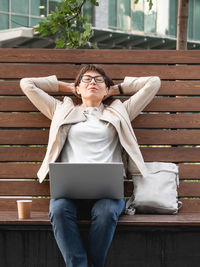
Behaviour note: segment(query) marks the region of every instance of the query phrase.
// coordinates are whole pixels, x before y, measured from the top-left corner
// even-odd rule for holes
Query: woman
[[[112,81],[99,66],[93,65],[86,65],[80,71],[75,80],[75,84],[62,82],[57,80],[56,76],[52,76],[41,78],[25,78],[21,80],[20,84],[23,91],[35,106],[46,116],[52,121],[50,131],[47,151],[38,175],[40,182],[44,180],[49,170],[49,163],[57,161],[68,162],[123,162],[126,174],[146,176],[146,169],[136,138],[132,129],[131,122],[144,108],[153,98],[157,92],[160,86],[160,79],[157,77],[144,77],[138,78],[126,77],[122,84],[114,85]],[[90,266],[103,267],[105,263],[107,253],[111,243],[115,230],[118,218],[126,209],[127,214],[131,207],[131,198],[126,204],[124,199],[74,200],[73,199],[51,199],[50,204],[50,218],[56,240],[65,261],[67,267],[85,267]],[[89,217],[91,221],[87,244],[83,243],[77,224],[77,219]],[[65,97],[62,102],[49,95],[47,92],[64,92],[69,90],[75,95],[82,99],[82,105],[75,105],[70,97]],[[122,93],[133,95],[123,103],[119,100],[115,100],[109,105],[104,105],[102,101],[112,95]]]

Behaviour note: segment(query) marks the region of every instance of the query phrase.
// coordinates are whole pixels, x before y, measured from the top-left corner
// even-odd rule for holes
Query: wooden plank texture
[[[86,63],[99,63],[110,77],[118,84],[126,76],[142,76],[157,75],[162,79],[162,85],[157,95],[166,97],[157,97],[145,108],[144,112],[151,112],[155,114],[141,114],[131,123],[135,129],[136,136],[140,145],[170,145],[166,147],[140,147],[145,161],[161,161],[178,163],[180,172],[180,185],[178,192],[183,205],[179,216],[158,217],[130,216],[122,216],[119,223],[132,226],[134,222],[139,225],[180,225],[200,225],[200,217],[193,214],[200,214],[200,164],[193,163],[200,163],[200,130],[200,96],[200,51],[162,51],[150,50],[142,51],[126,50],[122,53],[116,50],[51,50],[51,57],[49,57],[49,50],[37,49],[28,49],[24,50],[16,49],[0,49],[0,94],[1,98],[0,105],[0,145],[23,145],[21,146],[0,146],[0,210],[7,212],[11,210],[15,212],[15,218],[10,215],[11,221],[16,223],[16,199],[25,197],[33,199],[33,212],[43,211],[38,218],[34,218],[36,224],[43,220],[43,224],[50,224],[47,216],[49,201],[49,186],[49,182],[38,183],[37,172],[45,155],[48,138],[50,120],[41,115],[25,96],[19,87],[19,80],[23,77],[45,76],[56,74],[59,80],[66,80],[72,82],[80,68]],[[125,195],[130,196],[133,190],[133,184],[130,180],[125,182]],[[128,98],[124,96],[119,98],[123,101]],[[61,99],[58,93],[51,93]],[[6,214],[7,222],[9,221],[9,214]],[[189,214],[187,218],[181,215]],[[192,114],[189,112],[198,112]],[[187,147],[182,145],[191,145]]]
[[[42,183],[40,183],[37,181],[32,181],[26,180],[28,181],[15,180],[17,181],[9,180],[0,180],[0,196],[48,196],[50,195],[49,186],[49,182],[46,181]],[[179,197],[200,197],[200,183],[198,182],[180,181],[180,185],[178,189],[178,193]],[[131,196],[133,191],[133,185],[132,181],[128,181],[124,183],[124,192],[125,196]]]
[[[49,206],[49,198],[36,198],[28,197],[24,198],[18,197],[11,198],[11,197],[9,198],[0,198],[0,211],[17,211],[17,205],[16,201],[21,199],[32,200],[32,205],[31,210],[35,212],[48,212]]]
[[[189,79],[187,80],[199,79],[200,67],[199,65],[188,65],[184,66],[178,65],[179,66],[163,65],[123,65],[119,67],[118,65],[100,65],[104,69],[108,76],[112,77],[114,79],[124,79],[125,76],[158,76],[162,79],[167,79],[174,80],[178,79],[182,80]],[[7,79],[42,76],[55,75],[60,79],[74,79],[82,66],[62,64],[63,65],[55,64],[57,65],[49,64],[19,64],[16,69],[16,65],[8,64],[0,64],[0,78]]]
[[[37,178],[37,172],[42,164],[36,163],[29,163],[3,162],[1,163],[0,164],[0,179],[28,179]],[[199,180],[200,178],[200,164],[178,164],[179,168],[179,178],[183,180],[195,180],[195,179]]]
[[[186,114],[182,113],[184,114],[142,114],[135,118],[133,122],[132,123],[133,128],[183,128],[181,129],[188,128],[199,129],[200,127],[200,114]]]
[[[150,214],[152,215],[146,214],[136,214],[132,216],[121,215],[119,218],[118,225],[135,227],[133,226],[145,226],[149,227],[154,226],[154,227],[159,226],[191,226],[200,226],[200,216],[199,212],[183,213],[182,214],[181,210],[179,215],[168,215]],[[48,216],[48,212],[41,212],[33,211],[31,214],[31,219],[19,220],[17,216],[17,210],[12,211],[0,211],[0,225],[15,225],[15,230],[17,224],[22,226],[29,225],[35,226],[42,225],[50,225],[49,217]],[[79,220],[78,223],[80,225],[90,225],[90,220]],[[155,239],[155,234],[153,230],[153,235]],[[127,233],[128,237],[131,233]],[[182,262],[179,266],[183,266]],[[163,232],[166,232],[166,228],[164,230]],[[153,263],[155,266],[155,259]],[[133,233],[135,230],[133,227]],[[160,232],[156,233],[160,235]],[[22,267],[19,264],[18,267]],[[142,259],[143,254],[140,258]],[[157,238],[155,243],[157,243]],[[115,264],[111,266],[116,266]],[[155,254],[157,258],[157,254]],[[56,265],[52,265],[52,267],[54,266]],[[138,262],[138,260],[135,261]],[[35,237],[35,232],[34,235]],[[162,241],[163,243],[163,238]],[[32,246],[30,249],[31,250]],[[181,255],[181,250],[180,253]],[[177,254],[176,257],[177,259]],[[121,265],[116,265],[119,266]],[[156,265],[159,266],[161,265]],[[172,265],[167,265],[170,266]]]
[[[192,95],[196,96],[200,96],[200,81],[179,81],[181,80],[175,81],[168,81],[162,80],[161,87],[157,94],[158,95],[168,95],[166,96],[181,95],[192,96]],[[0,83],[0,95],[5,96],[9,95],[13,96],[17,95],[21,96],[24,95],[22,91],[19,86],[19,80],[15,81],[9,81],[1,80]],[[117,79],[119,80],[114,80],[115,83],[120,83],[124,80],[121,79]],[[69,82],[73,82],[75,80],[68,80]],[[59,93],[52,93],[52,95],[56,95]],[[64,94],[62,93],[62,95],[66,95]]]
[[[109,49],[101,50],[68,50],[58,49],[54,50],[44,49],[0,49],[0,62],[12,62],[16,63],[25,62],[31,62],[35,63],[40,62],[53,62],[57,63],[61,62],[68,63],[113,63],[138,63],[142,64],[157,63],[196,63],[194,64],[200,63],[200,54],[199,50],[178,51],[174,50],[123,50],[123,54],[121,50]],[[48,55],[51,54],[51,57]]]
[[[141,147],[141,150],[145,161],[149,162],[154,161],[179,162],[200,162],[200,148],[191,147]],[[21,162],[26,161],[24,162],[34,161],[38,162],[43,160],[46,151],[46,147],[14,147],[10,146],[12,147],[0,147],[0,161],[4,162],[6,161],[10,161],[10,162],[14,161]]]
[[[41,165],[42,164],[32,163],[0,163],[0,179],[17,179],[15,178],[22,179],[26,179],[31,178],[29,179],[37,178],[37,172],[39,169]]]
[[[18,162],[25,161],[25,162],[32,161],[42,161],[44,157],[46,150],[46,148],[44,147],[0,147],[0,161],[20,161]]]
[[[178,147],[153,147],[154,148],[148,147],[141,147],[141,151],[145,161],[150,161],[148,162],[157,161],[176,162],[199,162],[200,160],[200,156],[199,158],[200,152],[200,148]]]
[[[178,190],[178,196],[183,198],[184,197],[195,197],[199,198],[200,196],[200,182],[182,181],[180,181],[180,184]],[[130,182],[125,182],[124,186],[125,188],[125,196],[131,196],[131,195],[133,191],[133,184],[130,180]]]
[[[33,113],[35,114],[27,113],[2,113],[0,117],[0,127],[4,127],[9,128],[9,127],[13,128],[18,127],[28,127],[35,128],[33,127],[40,128],[50,127],[50,120],[43,115],[39,113]]]
[[[160,97],[154,98],[150,104],[145,107],[144,112],[153,112],[157,111],[164,112],[199,112],[200,110],[200,97],[184,97],[178,96],[180,97]],[[30,112],[34,111],[38,111],[38,110],[27,98],[19,97],[4,97],[4,101],[0,101],[0,111],[22,111],[22,112],[26,111]],[[129,98],[121,98],[122,103],[123,102]],[[62,101],[62,97],[56,97],[61,101]]]
[[[189,213],[200,213],[200,199],[179,198],[182,201],[183,205],[179,212],[180,214]],[[32,200],[32,211],[35,212],[48,212],[49,208],[49,198],[32,198],[29,197],[24,199],[28,199]],[[5,211],[3,212],[12,211],[17,211],[17,207],[16,202],[17,199],[22,199],[21,197],[7,198],[3,197],[5,198],[0,198],[0,208],[1,206],[0,212]]]
[[[21,144],[20,145],[26,144],[31,145],[47,145],[48,140],[49,130],[33,129],[27,129],[25,130],[20,128],[15,130],[10,129],[6,129],[0,130],[0,144],[4,145],[8,144],[9,145]]]
[[[5,180],[0,180],[0,196],[48,196],[50,195],[49,186],[49,182],[46,182],[40,183],[37,181],[14,181],[10,180],[4,181]]]
[[[182,129],[176,130],[172,130],[160,129],[162,130],[152,129],[150,130],[146,129],[140,130],[136,129],[135,132],[137,139],[139,144],[144,145],[165,145],[163,144],[170,145],[198,145],[200,142],[200,131],[198,130],[186,130]]]
[[[145,129],[150,128],[154,129],[159,128],[178,128],[182,129],[186,128],[199,129],[200,127],[200,114],[185,114],[187,113],[179,114],[163,114],[142,114],[135,118],[132,124],[134,129],[137,128],[143,128]],[[35,114],[27,113],[19,113],[1,113],[0,120],[0,127],[4,128],[8,128],[10,127],[14,128],[19,127],[28,127],[45,128],[50,126],[50,120],[43,115],[39,113],[33,113]]]
[[[139,145],[199,145],[200,141],[200,130],[167,130],[163,129],[159,130],[155,129],[147,130],[149,129],[137,130],[136,128],[135,132]],[[47,145],[48,140],[49,130],[47,129],[43,130],[39,129],[23,129],[19,128],[15,130],[10,129],[6,129],[0,130],[0,145],[35,145]]]
[[[37,172],[42,164],[36,163],[28,163],[2,162],[4,163],[0,163],[0,179],[28,179],[37,178]],[[198,181],[200,178],[200,164],[178,164],[179,168],[179,178],[183,180],[187,180],[188,179],[193,180],[197,179]]]

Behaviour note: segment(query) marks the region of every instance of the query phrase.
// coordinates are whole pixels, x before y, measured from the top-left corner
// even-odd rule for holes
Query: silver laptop
[[[49,163],[50,173],[50,188],[51,198],[60,198],[83,199],[95,199],[108,198],[119,199],[124,197],[123,165],[123,163],[67,163],[60,162],[56,163]]]

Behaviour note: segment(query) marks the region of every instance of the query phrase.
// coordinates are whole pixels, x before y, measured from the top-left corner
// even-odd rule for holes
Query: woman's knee
[[[93,206],[91,214],[92,218],[93,219],[97,219],[106,222],[117,222],[118,220],[119,215],[120,215],[124,208],[122,204],[119,204],[123,207],[119,207],[119,205],[118,200],[108,199],[103,199],[97,203]]]
[[[69,215],[75,217],[76,217],[76,207],[75,203],[71,200],[70,199],[66,199],[62,198],[63,199],[51,199],[50,202],[50,206],[49,213],[50,219],[54,217],[55,218],[63,218],[61,217]]]

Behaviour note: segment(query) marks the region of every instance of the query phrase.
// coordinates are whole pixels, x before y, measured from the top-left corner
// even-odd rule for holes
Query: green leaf
[[[147,0],[145,1],[149,2],[149,10],[151,10],[153,6],[153,0]],[[134,4],[138,4],[139,0],[134,0]]]
[[[96,6],[99,6],[99,2],[98,2],[95,0],[90,0],[91,3]]]
[[[60,2],[58,7],[56,7],[54,11],[46,17],[45,21],[39,23],[39,27],[35,30],[42,36],[52,37],[55,42],[57,48],[74,48],[83,47],[89,44],[89,41],[93,35],[92,27],[88,23],[88,17],[86,16],[83,17],[82,10],[83,5],[86,3],[86,0],[67,0]],[[98,2],[94,0],[90,0],[93,5],[98,5]]]

